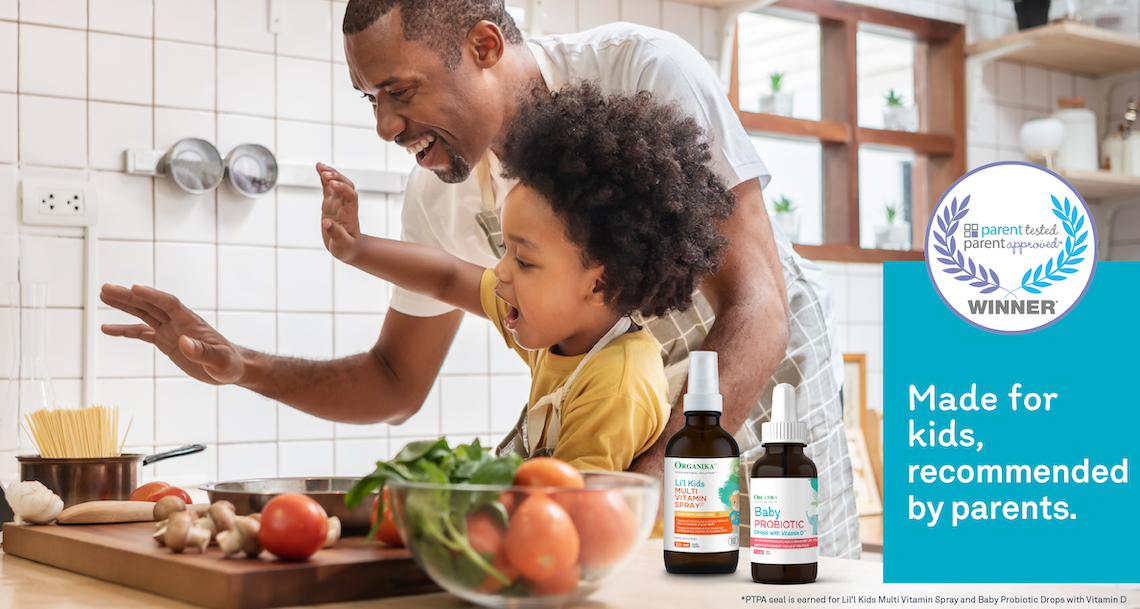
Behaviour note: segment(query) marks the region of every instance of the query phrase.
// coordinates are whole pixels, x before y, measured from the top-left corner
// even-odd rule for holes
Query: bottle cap
[[[718,353],[711,351],[692,351],[689,356],[688,385],[688,390],[683,399],[683,412],[722,412],[722,397],[719,392]]]
[[[761,444],[766,445],[771,443],[794,444],[807,444],[807,423],[797,421],[795,410],[795,389],[792,385],[785,383],[780,383],[773,390],[771,413],[770,421],[761,424]]]

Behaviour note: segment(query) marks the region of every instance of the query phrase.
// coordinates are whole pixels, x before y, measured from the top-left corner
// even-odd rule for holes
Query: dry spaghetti
[[[42,457],[49,458],[96,458],[120,456],[122,444],[118,440],[119,407],[92,406],[80,409],[44,409],[25,415],[26,426]]]

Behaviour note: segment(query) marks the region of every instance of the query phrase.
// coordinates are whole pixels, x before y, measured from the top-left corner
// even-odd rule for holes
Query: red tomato
[[[581,475],[566,462],[552,457],[538,457],[526,461],[517,469],[513,485],[520,486],[532,486],[574,488],[580,489],[584,487],[584,481]]]
[[[158,491],[166,488],[170,486],[168,483],[156,481],[141,485],[132,491],[129,497],[129,501],[148,501],[153,494]]]
[[[584,567],[599,569],[611,566],[619,561],[635,548],[638,538],[638,525],[635,517],[618,489],[579,492],[579,501],[573,520],[580,538],[580,562]]]
[[[584,487],[584,481],[581,474],[564,461],[550,457],[537,457],[524,462],[517,470],[514,480],[515,486],[555,487],[559,488],[580,489]],[[559,503],[570,515],[575,511],[578,492],[552,492],[552,498]]]
[[[516,504],[514,493],[509,491],[499,493],[498,500],[504,507],[508,514],[508,516],[513,514],[515,510]]]
[[[156,502],[166,496],[175,496],[179,497],[188,505],[193,504],[190,495],[184,490],[178,487],[168,485],[164,488],[153,493],[148,500],[152,502]]]
[[[573,564],[568,568],[545,579],[538,581],[527,581],[528,587],[535,593],[539,595],[558,595],[565,594],[575,589],[580,578],[581,572],[581,566],[578,564]]]
[[[473,549],[480,554],[490,554],[497,555],[503,544],[503,532],[492,516],[481,511],[470,515],[466,519],[468,539]]]
[[[539,581],[564,571],[576,563],[579,552],[579,537],[570,517],[560,505],[544,494],[534,494],[523,501],[517,508],[512,518],[504,540],[504,547],[510,563],[528,580]]]
[[[281,494],[268,501],[262,512],[259,540],[263,547],[278,558],[289,560],[304,560],[320,549],[326,539],[328,531],[328,517],[324,509],[313,498],[299,494]]]
[[[514,583],[520,575],[519,571],[511,565],[506,555],[505,551],[500,550],[499,554],[496,554],[492,565],[510,580],[510,583]],[[491,575],[487,575],[484,581],[477,590],[481,592],[492,594],[505,587],[510,584],[505,584]]]
[[[404,544],[399,534],[398,529],[394,521],[391,503],[389,499],[389,491],[386,486],[383,491],[383,499],[387,504],[387,508],[384,513],[376,536],[381,542],[394,547],[404,547]],[[372,515],[370,519],[370,526],[375,527],[377,517],[381,504],[381,499],[379,496],[375,499]]]

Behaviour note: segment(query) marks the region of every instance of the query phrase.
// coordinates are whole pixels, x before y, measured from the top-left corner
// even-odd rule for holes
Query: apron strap
[[[527,411],[527,445],[528,455],[533,454],[538,447],[538,442],[544,426],[546,427],[546,440],[544,446],[552,450],[556,447],[561,425],[561,416],[562,400],[566,392],[589,359],[615,339],[628,331],[632,325],[632,320],[627,315],[618,320],[612,328],[597,342],[580,362],[567,380],[555,391],[543,397]],[[549,425],[545,424],[549,412]]]

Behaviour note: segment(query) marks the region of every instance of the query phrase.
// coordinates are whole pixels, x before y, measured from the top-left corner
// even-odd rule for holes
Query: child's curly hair
[[[662,314],[671,309],[687,310],[700,279],[719,269],[720,253],[729,241],[718,231],[718,224],[735,211],[735,197],[708,165],[711,155],[704,129],[674,106],[657,102],[647,91],[631,95],[603,95],[595,83],[587,82],[568,86],[552,94],[539,89],[519,105],[501,155],[505,175],[538,192],[566,224],[568,239],[583,249],[583,265],[602,264],[607,304],[619,313]]]

